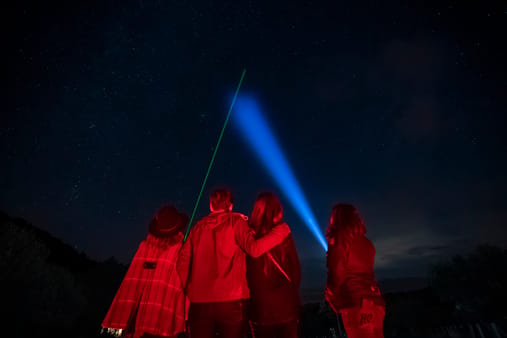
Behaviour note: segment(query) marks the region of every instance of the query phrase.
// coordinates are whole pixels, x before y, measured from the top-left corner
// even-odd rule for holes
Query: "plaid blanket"
[[[187,300],[183,292],[181,282],[175,269],[175,265],[182,243],[183,235],[179,233],[178,238],[160,239],[150,234],[140,245],[123,280],[104,320],[101,326],[106,330],[120,333],[125,330],[135,338],[139,337],[144,333],[165,336],[175,335],[185,330],[186,311],[188,307]]]

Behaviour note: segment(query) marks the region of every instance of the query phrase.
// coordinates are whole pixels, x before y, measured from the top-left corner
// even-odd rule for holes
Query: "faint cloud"
[[[391,235],[385,238],[381,238],[374,241],[377,253],[375,266],[380,269],[393,268],[405,266],[407,262],[418,262],[421,258],[430,263],[430,258],[439,258],[448,256],[460,251],[462,247],[460,244],[463,239],[455,237],[445,237],[440,234],[431,232],[427,227],[421,227],[424,231],[395,235]]]
[[[418,256],[430,256],[445,253],[445,251],[450,249],[451,247],[448,245],[425,245],[421,246],[417,246],[409,249],[408,248],[407,255]]]

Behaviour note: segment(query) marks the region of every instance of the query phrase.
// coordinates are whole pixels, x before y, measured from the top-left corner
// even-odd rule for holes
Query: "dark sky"
[[[505,132],[507,108],[507,6],[506,2],[422,1],[284,1],[220,1],[90,0],[61,2],[17,1],[5,13],[4,65],[6,73],[0,128],[0,208],[12,215],[25,218],[98,260],[114,256],[127,263],[147,231],[147,223],[160,205],[171,201],[190,215],[227,110],[229,94],[235,88],[243,68],[248,69],[242,91],[253,93],[259,100],[323,229],[335,202],[354,202],[364,217],[369,235],[377,249],[376,265],[379,277],[422,276],[435,259],[470,250],[478,243],[507,245],[507,137]],[[234,190],[236,210],[249,214],[257,193],[266,189],[282,195],[231,123],[225,134],[197,216],[206,214],[208,189],[223,184]],[[324,253],[283,197],[286,219],[291,226],[304,267],[306,287],[322,285]]]

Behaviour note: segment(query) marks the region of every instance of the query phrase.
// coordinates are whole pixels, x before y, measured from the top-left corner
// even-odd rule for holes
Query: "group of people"
[[[301,269],[296,247],[289,227],[283,220],[283,208],[278,198],[270,192],[261,193],[256,200],[250,217],[233,211],[232,193],[226,189],[212,191],[210,198],[210,213],[195,224],[184,241],[184,234],[189,218],[171,205],[161,208],[149,225],[147,238],[141,243],[132,261],[102,324],[103,329],[114,334],[134,338],[175,337],[187,330],[190,338],[242,338],[250,331],[253,338],[297,338],[301,304],[299,293]],[[347,204],[338,204],[333,208],[326,236],[328,240],[327,267],[328,273],[324,296],[331,308],[341,316],[348,338],[383,337],[382,329],[385,305],[373,272],[375,248],[365,236],[366,229],[355,207]]]

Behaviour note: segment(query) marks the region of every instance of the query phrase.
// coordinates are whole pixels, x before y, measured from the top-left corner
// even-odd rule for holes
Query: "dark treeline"
[[[15,219],[0,211],[0,282],[2,286],[2,317],[7,325],[4,332],[10,337],[100,337],[100,324],[128,267],[112,259],[97,263],[50,234],[33,226],[22,219]],[[433,267],[429,273],[430,287],[421,290],[386,294],[387,312],[384,327],[386,337],[410,337],[415,332],[428,332],[436,328],[474,322],[494,322],[505,329],[507,318],[507,250],[490,246],[479,246],[470,254],[456,257]],[[332,336],[337,327],[337,319],[322,301],[303,305],[301,320],[301,337]]]

